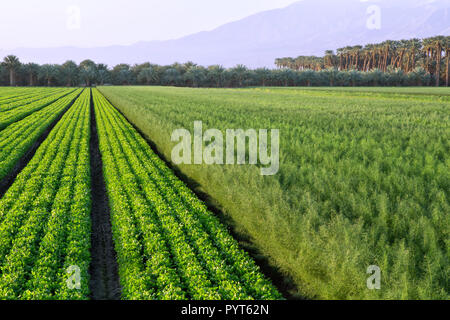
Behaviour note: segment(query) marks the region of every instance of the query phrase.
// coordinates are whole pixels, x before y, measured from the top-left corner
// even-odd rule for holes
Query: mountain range
[[[390,40],[396,40],[414,38],[423,38],[438,35],[450,35],[450,0],[384,0],[372,1],[350,0],[303,0],[284,8],[262,12],[235,22],[229,23],[210,31],[201,32],[174,40],[141,42],[128,46],[115,46],[92,48],[61,47],[57,48],[22,48],[6,51],[0,49],[0,56],[15,54],[24,62],[51,63],[61,63],[70,59],[79,62],[87,58],[110,65],[122,63],[134,64],[148,61],[160,64],[191,61],[201,65],[220,64],[227,67],[243,64],[249,67],[274,67],[274,60],[281,57],[305,55],[323,55],[324,51],[350,45],[362,45]],[[368,20],[378,22],[380,25],[368,24]]]

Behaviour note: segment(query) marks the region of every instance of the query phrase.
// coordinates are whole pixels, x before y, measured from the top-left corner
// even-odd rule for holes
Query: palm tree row
[[[378,44],[368,44],[364,46],[359,45],[346,47],[337,49],[336,55],[333,50],[326,50],[324,57],[308,56],[300,56],[296,58],[282,58],[276,59],[275,64],[280,68],[287,68],[297,70],[311,69],[316,71],[331,68],[335,68],[341,71],[357,70],[358,71],[368,72],[376,69],[385,72],[392,71],[398,69],[408,73],[414,71],[417,67],[421,67],[434,77],[436,86],[439,86],[441,82],[445,82],[446,87],[449,85],[449,70],[450,36],[437,36],[424,39],[415,39],[395,41],[388,40]]]
[[[219,65],[205,67],[189,62],[183,64],[177,63],[165,66],[149,63],[137,64],[132,66],[127,64],[120,64],[110,68],[104,64],[97,64],[89,59],[77,64],[72,61],[68,61],[61,65],[53,65],[49,64],[41,65],[31,63],[22,64],[17,57],[11,56],[6,57],[0,67],[0,85],[41,86],[86,86],[112,84],[117,85],[154,85],[200,87],[237,87],[260,86],[429,86],[435,84],[434,72],[436,65],[432,66],[432,59],[438,59],[432,46],[423,56],[430,60],[426,63],[422,63],[411,57],[407,50],[401,51],[395,55],[391,53],[386,56],[385,51],[379,51],[375,56],[361,53],[346,54],[336,55],[331,51],[327,51],[325,57],[300,57],[296,59],[286,59],[286,64],[279,62],[280,69],[259,68],[254,70],[249,69],[242,65],[238,65],[233,68],[225,68]],[[449,58],[450,51],[447,46],[445,51],[446,59],[441,61],[445,66],[440,69],[440,73],[447,71],[446,80],[448,84]]]
[[[86,85],[84,86],[111,84],[118,85],[157,85],[191,86],[195,87],[202,86],[220,87],[227,86],[241,87],[248,85],[248,69],[242,65],[238,65],[234,68],[226,69],[219,65],[210,66],[206,68],[189,61],[183,64],[177,63],[165,66],[148,63],[138,64],[132,66],[127,64],[120,64],[110,68],[104,64],[97,64],[91,60],[84,60],[78,65],[73,61],[68,61],[61,65],[51,64],[38,65],[34,63],[22,64],[16,56],[11,55],[6,57],[0,65],[0,85],[21,86],[73,86]],[[257,71],[261,76],[267,78],[271,70],[264,69]]]

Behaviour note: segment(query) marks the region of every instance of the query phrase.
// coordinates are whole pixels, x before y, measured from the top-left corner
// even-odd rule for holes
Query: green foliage
[[[90,118],[90,91],[84,91],[58,123],[37,151],[35,155],[0,201],[0,299],[87,299],[89,292],[90,232],[90,164],[89,158]],[[81,269],[81,290],[69,290],[66,282],[68,275],[65,270],[74,264]],[[56,114],[66,106],[70,98],[63,98],[50,114]],[[78,95],[79,91],[71,94],[71,100]]]
[[[122,288],[122,298],[129,299],[277,299],[282,297],[271,284],[263,277],[258,268],[248,255],[238,247],[236,242],[216,218],[152,151],[142,137],[98,91],[94,90],[94,101],[99,137],[100,150],[102,155],[106,185],[110,202],[113,235],[119,263],[119,272]]]
[[[274,177],[261,177],[257,167],[235,166],[180,165],[179,169],[199,184],[254,241],[262,252],[293,278],[300,292],[307,297],[333,299],[449,299],[450,173],[450,93],[448,89],[414,88],[325,88],[308,89],[278,88],[258,88],[241,90],[131,87],[101,87],[101,92],[157,145],[168,160],[174,145],[170,140],[172,130],[183,128],[192,130],[194,121],[203,120],[204,128],[231,129],[244,128],[281,129],[280,172]],[[109,188],[123,192],[116,197],[125,202],[126,186],[148,186],[163,196],[170,193],[148,162],[139,160],[140,148],[138,143],[129,150],[128,161],[136,176],[131,180],[128,169],[109,178]],[[367,268],[371,265],[379,265],[382,271],[382,290],[371,291],[366,288]],[[160,206],[160,201],[151,199],[148,212],[153,212],[152,204],[164,212],[172,206],[170,201]],[[185,219],[184,211],[173,202],[174,219]],[[145,199],[146,188],[129,191]],[[335,81],[353,81],[350,72],[344,80],[337,76]],[[116,203],[114,208],[125,208],[125,204]],[[203,223],[199,214],[185,218],[197,218]],[[111,140],[123,143],[125,138]],[[121,126],[111,125],[110,131]],[[192,226],[186,221],[181,226]],[[118,175],[125,179],[121,184]],[[226,249],[220,247],[219,255]]]
[[[0,111],[0,124],[5,123],[10,122],[11,118],[18,118],[18,114],[30,113],[30,115],[17,122],[12,123],[1,131],[0,129],[0,180],[7,176],[20,159],[49,126],[70,104],[76,97],[80,94],[81,90],[58,89],[57,96],[53,96],[36,101],[22,107],[17,107],[9,111]],[[46,90],[38,89],[46,93]],[[22,111],[16,114],[16,110]]]
[[[2,103],[0,109],[0,131],[7,127],[9,125],[22,119],[35,112],[55,102],[66,95],[74,90],[63,89],[51,90],[47,91],[39,89],[40,94],[37,95],[30,98],[20,100],[12,103],[6,104]]]
[[[43,96],[49,96],[53,92],[57,92],[57,89],[50,89],[44,92],[40,89],[32,88],[11,88],[13,89],[6,88],[2,88],[0,95],[0,112],[10,110],[18,106],[21,106],[25,104],[30,103],[30,101],[25,99],[36,98],[38,99],[32,99],[31,102],[41,99],[43,94],[48,93]]]

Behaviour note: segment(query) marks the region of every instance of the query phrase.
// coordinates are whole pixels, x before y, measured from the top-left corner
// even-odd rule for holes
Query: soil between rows
[[[91,193],[92,197],[91,220],[91,226],[92,230],[91,239],[91,261],[89,270],[91,299],[96,300],[119,300],[121,296],[121,290],[118,271],[117,255],[114,246],[110,216],[109,202],[103,174],[103,164],[99,148],[99,143],[93,99],[91,90],[91,120],[90,124],[91,128],[90,145],[91,179]]]

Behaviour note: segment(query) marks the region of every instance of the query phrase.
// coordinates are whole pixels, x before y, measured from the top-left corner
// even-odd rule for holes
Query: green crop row
[[[63,89],[43,89],[41,88],[37,89],[35,88],[31,89],[31,88],[26,91],[19,90],[13,91],[0,98],[0,113],[11,109],[31,102],[27,100],[34,97],[42,98],[50,95],[59,91],[60,93]],[[2,89],[0,89],[0,93],[4,93]],[[22,103],[23,100],[26,103]]]
[[[14,87],[15,88],[6,87],[2,87],[4,88],[0,88],[0,111],[2,105],[10,101],[19,100],[26,97],[27,96],[36,95],[40,93],[44,90],[47,90],[44,88],[24,87],[20,88]],[[47,89],[50,90],[55,90],[53,89]]]
[[[48,92],[43,91],[42,95],[36,96],[14,103],[14,106],[6,106],[6,110],[2,108],[0,115],[0,131],[4,129],[8,126],[15,122],[20,120],[37,111],[42,109],[47,106],[57,101],[70,93],[74,91],[74,89],[62,89],[64,90],[59,90],[50,94],[50,96]]]
[[[47,89],[41,90],[43,89],[31,91],[27,94],[12,98],[6,99],[0,102],[0,117],[13,114],[14,110],[18,111],[25,110],[27,106],[31,106],[35,103],[38,103],[39,101],[67,91],[67,89],[56,89]]]
[[[88,271],[90,259],[90,161],[89,150],[90,128],[90,91],[85,90],[57,124],[48,137],[42,144],[31,161],[19,175],[11,187],[0,201],[0,299],[87,299],[89,292],[89,278]],[[66,283],[70,276],[67,271],[70,266],[75,266],[80,269],[81,289],[76,291]]]
[[[36,112],[22,120],[14,123],[9,126],[4,130],[0,131],[0,181],[9,173],[19,160],[29,149],[48,127],[76,98],[80,93],[82,89],[78,89],[60,99],[44,108]]]
[[[118,256],[119,272],[122,288],[122,298],[129,299],[277,299],[282,297],[266,278],[265,279],[251,258],[242,250],[219,221],[171,171],[153,152],[135,129],[107,101],[96,89],[93,97],[105,178],[110,204],[113,235]]]
[[[6,88],[0,88],[0,111],[3,111],[5,105],[8,105],[13,102],[27,99],[27,98],[35,96],[43,96],[47,95],[48,96],[54,93],[60,92],[66,89],[62,88],[39,88],[31,87],[29,88],[20,88],[22,89],[17,88],[6,90]]]

